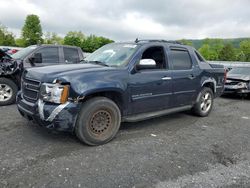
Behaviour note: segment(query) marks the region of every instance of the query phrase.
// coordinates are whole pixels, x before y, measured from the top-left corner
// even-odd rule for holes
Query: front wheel
[[[17,91],[18,93],[18,88],[16,84],[11,80],[7,78],[0,78],[0,106],[2,106],[12,104],[15,102]]]
[[[117,133],[120,127],[121,119],[121,114],[119,109],[117,105],[111,100],[107,98],[103,97],[95,97],[84,102],[76,122],[75,132],[77,137],[83,142],[89,145],[101,145],[106,143],[113,139]]]
[[[199,116],[204,117],[208,116],[212,109],[214,100],[214,96],[213,92],[210,88],[204,87],[201,91],[199,95],[196,103],[193,108],[194,115],[195,114]]]

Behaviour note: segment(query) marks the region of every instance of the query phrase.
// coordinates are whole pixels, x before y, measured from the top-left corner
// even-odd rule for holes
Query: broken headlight
[[[54,84],[53,84],[43,83],[40,90],[40,97],[43,101],[55,103],[60,104],[66,103],[68,101],[69,91],[69,85],[62,85],[58,83]]]
[[[247,83],[243,82],[239,82],[237,85],[238,87],[243,88],[247,88]]]

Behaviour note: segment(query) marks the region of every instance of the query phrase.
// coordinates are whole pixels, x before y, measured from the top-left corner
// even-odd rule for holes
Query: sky
[[[171,40],[187,38],[185,39],[218,38],[227,38],[250,37],[250,0],[156,0],[0,0],[0,23],[4,25],[19,38],[25,18],[28,14],[35,14],[39,16],[42,26],[43,32],[56,32],[62,37],[69,31],[81,31],[86,35],[93,34],[110,38],[117,41],[135,40],[135,38],[144,39],[166,39]]]

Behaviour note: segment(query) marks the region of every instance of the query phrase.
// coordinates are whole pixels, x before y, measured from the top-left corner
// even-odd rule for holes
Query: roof
[[[180,42],[171,40],[155,39],[145,39],[141,40],[137,39],[136,38],[135,43],[141,43],[141,42],[145,43],[156,42],[169,43],[173,44],[177,44],[184,45]]]
[[[76,46],[67,45],[63,45],[51,44],[41,44],[36,46],[53,46],[51,47],[55,46],[59,47],[57,46],[61,47],[65,47],[76,48],[80,48]]]
[[[141,40],[137,39],[135,41],[121,42],[117,42],[115,43],[130,44],[144,45],[146,44],[153,43],[157,44],[162,43],[169,45],[169,46],[174,45],[176,47],[180,47],[191,48],[195,49],[191,46],[187,45],[180,43],[182,42],[171,40],[155,39],[145,39]]]

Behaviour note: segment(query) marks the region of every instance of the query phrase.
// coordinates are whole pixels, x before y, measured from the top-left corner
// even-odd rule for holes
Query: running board
[[[122,122],[133,122],[142,121],[148,119],[155,118],[153,117],[158,117],[164,115],[166,115],[178,112],[189,110],[192,108],[192,105],[188,105],[188,106],[177,107],[175,108],[162,110],[160,111],[151,112],[138,114],[137,115],[127,116],[122,118]]]

